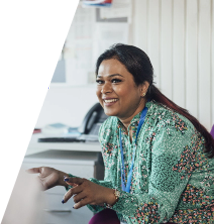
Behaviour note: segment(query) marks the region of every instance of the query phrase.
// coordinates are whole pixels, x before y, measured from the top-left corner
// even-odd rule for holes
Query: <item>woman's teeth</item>
[[[104,100],[104,102],[109,103],[117,101],[119,99],[112,99],[108,100]]]

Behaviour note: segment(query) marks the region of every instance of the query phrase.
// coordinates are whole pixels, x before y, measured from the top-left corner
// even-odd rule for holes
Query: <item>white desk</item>
[[[101,152],[101,147],[99,143],[99,142],[80,143],[75,142],[71,143],[63,142],[56,143],[46,142],[38,142],[38,138],[41,138],[48,137],[48,136],[41,134],[33,134],[31,139],[27,150],[26,155],[30,155],[36,153],[42,152],[48,150],[55,150],[72,151],[76,151],[95,152]]]

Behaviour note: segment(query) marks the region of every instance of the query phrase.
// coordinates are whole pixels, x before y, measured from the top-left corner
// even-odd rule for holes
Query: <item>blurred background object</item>
[[[10,198],[4,215],[1,224],[44,224],[43,208],[45,200],[38,181],[35,175],[28,174],[25,170],[21,169],[18,176],[16,181]],[[6,184],[14,184],[15,179],[11,176],[11,183]]]

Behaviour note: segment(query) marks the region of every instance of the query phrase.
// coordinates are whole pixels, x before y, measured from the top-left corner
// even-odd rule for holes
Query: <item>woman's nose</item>
[[[102,94],[111,93],[112,91],[112,89],[111,84],[107,83],[105,83],[102,87],[101,92]]]

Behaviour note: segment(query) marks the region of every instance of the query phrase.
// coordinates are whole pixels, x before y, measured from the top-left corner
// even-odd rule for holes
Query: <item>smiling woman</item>
[[[109,117],[102,125],[99,132],[99,136],[105,168],[105,177],[103,182],[93,178],[87,180],[47,167],[30,169],[32,173],[40,173],[40,180],[45,189],[59,185],[67,187],[67,192],[62,202],[65,203],[73,196],[75,210],[86,205],[97,214],[91,219],[90,224],[109,223],[125,223],[129,224],[146,223],[209,223],[213,222],[214,200],[213,188],[214,184],[214,140],[205,128],[192,116],[184,109],[178,106],[161,93],[153,84],[153,67],[147,55],[139,48],[129,45],[117,44],[106,51],[98,58],[96,67],[97,89],[96,93],[100,103]]]
[[[103,106],[105,114],[109,116],[117,116],[123,124],[127,127],[131,120],[134,116],[141,112],[145,105],[146,100],[143,96],[147,91],[150,84],[146,81],[142,84],[136,85],[132,74],[128,72],[125,66],[118,60],[113,58],[114,59],[103,60],[99,67],[97,78],[97,94],[100,104]]]

